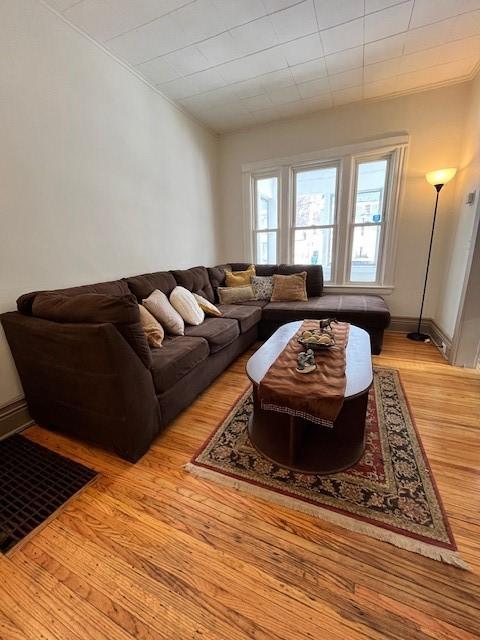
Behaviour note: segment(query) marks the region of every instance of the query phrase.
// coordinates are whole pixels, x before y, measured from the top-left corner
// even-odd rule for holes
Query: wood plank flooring
[[[480,637],[480,373],[449,367],[434,346],[409,342],[402,334],[389,333],[377,364],[398,367],[462,556],[472,568],[466,572],[272,504],[189,475],[181,469],[247,386],[244,366],[249,354],[244,354],[211,387],[160,436],[148,454],[134,466],[107,453],[36,427],[27,430],[30,438],[102,472],[101,478],[67,506],[60,515],[9,557],[0,557],[0,640],[131,640],[190,640],[280,640],[380,640],[466,640]]]

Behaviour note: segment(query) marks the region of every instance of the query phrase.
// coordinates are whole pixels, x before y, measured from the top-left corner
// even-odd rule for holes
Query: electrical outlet
[[[475,191],[468,193],[466,201],[467,206],[468,205],[473,205],[476,195],[476,191]]]

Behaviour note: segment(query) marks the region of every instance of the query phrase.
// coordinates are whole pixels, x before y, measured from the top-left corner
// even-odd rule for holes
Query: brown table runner
[[[301,417],[331,428],[343,405],[346,383],[345,369],[346,363],[346,348],[350,325],[346,323],[337,323],[332,325],[336,345],[330,349],[314,352],[317,367],[312,373],[302,374],[296,371],[298,353],[305,349],[297,340],[304,330],[319,329],[319,320],[305,320],[264,376],[258,387],[258,395],[262,408]]]

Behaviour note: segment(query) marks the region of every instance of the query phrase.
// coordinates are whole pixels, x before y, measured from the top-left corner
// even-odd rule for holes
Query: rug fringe
[[[469,570],[468,566],[461,558],[457,552],[451,550],[433,546],[427,543],[357,520],[322,507],[303,502],[252,484],[194,464],[190,462],[183,466],[186,471],[201,478],[214,481],[225,486],[230,487],[287,507],[327,521],[356,533],[360,533],[391,544],[395,546],[456,567],[465,570]]]

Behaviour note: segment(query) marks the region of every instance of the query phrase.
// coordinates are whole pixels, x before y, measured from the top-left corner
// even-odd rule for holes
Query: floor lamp
[[[436,195],[433,219],[428,255],[422,299],[420,313],[418,321],[417,330],[407,334],[407,338],[416,341],[424,342],[430,339],[429,335],[421,332],[421,326],[424,303],[428,277],[431,254],[437,211],[439,196],[442,187],[454,177],[456,173],[456,168],[447,168],[449,169],[438,170],[427,173],[425,177],[428,183],[432,185],[436,190]]]

